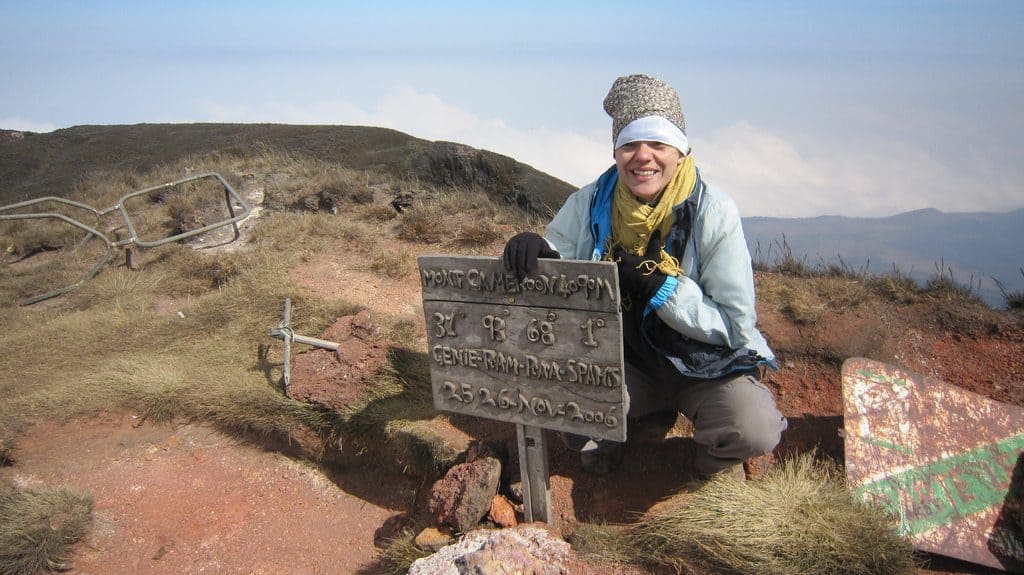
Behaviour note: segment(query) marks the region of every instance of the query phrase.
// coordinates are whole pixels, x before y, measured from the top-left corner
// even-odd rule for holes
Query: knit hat
[[[685,132],[685,120],[676,91],[669,85],[651,76],[640,74],[618,77],[613,84],[603,103],[604,110],[610,115],[613,121],[613,144],[616,149],[630,141],[645,139],[667,143],[678,148],[685,154],[688,150]],[[621,137],[625,128],[640,119],[645,119],[630,128],[626,138]]]

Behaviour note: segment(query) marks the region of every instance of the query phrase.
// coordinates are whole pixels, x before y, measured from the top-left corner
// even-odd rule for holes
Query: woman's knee
[[[737,457],[746,458],[770,452],[777,446],[781,439],[781,433],[787,426],[787,422],[778,409],[770,391],[754,377],[740,377],[722,385],[713,391],[697,412],[695,421],[695,439],[713,448],[732,453]]]
[[[773,396],[770,391],[754,377],[745,377],[733,383],[737,388],[732,404],[736,413],[734,423],[751,453],[758,454],[769,453],[780,443],[782,432],[786,429],[788,422],[778,409]]]

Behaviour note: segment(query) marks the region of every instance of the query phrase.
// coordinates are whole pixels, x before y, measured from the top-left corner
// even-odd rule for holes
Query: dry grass
[[[371,226],[360,222],[321,213],[305,212],[279,212],[269,214],[262,219],[260,226],[251,232],[250,241],[261,243],[261,249],[274,250],[283,257],[290,258],[310,253],[324,252],[336,249],[339,241],[344,241],[354,249],[362,253],[371,253],[380,239]]]
[[[629,564],[638,562],[637,551],[630,540],[628,531],[631,526],[602,523],[580,523],[568,539],[575,551],[582,556],[592,560],[615,564]]]
[[[478,219],[468,222],[460,227],[456,236],[456,241],[461,244],[472,247],[475,246],[486,246],[501,237],[501,231],[493,224],[488,220],[482,219]]]
[[[396,234],[399,238],[410,241],[432,244],[440,243],[449,238],[452,232],[446,227],[449,213],[438,203],[416,202],[412,208],[403,212],[400,216],[397,223]]]
[[[391,221],[398,217],[396,210],[389,204],[374,203],[364,206],[359,213],[359,219],[370,222],[377,223],[383,223]]]
[[[759,480],[742,482],[729,477],[715,478],[692,492],[681,492],[632,525],[582,525],[572,534],[572,544],[582,555],[614,563],[642,563],[687,574],[736,573],[755,575],[910,575],[915,566],[911,544],[897,536],[890,520],[880,510],[857,501],[842,481],[842,474],[834,464],[815,462],[810,454],[783,462]]]
[[[13,462],[14,440],[14,434],[6,429],[1,420],[0,422],[0,467],[9,465]]]
[[[262,156],[263,162],[273,167],[273,171],[265,180],[265,206],[274,210],[321,211],[336,215],[342,207],[348,204],[364,205],[374,201],[375,196],[366,173],[344,168],[306,156],[294,156],[278,153],[268,152]]]
[[[657,511],[643,517],[627,534],[639,557],[684,571],[742,573],[752,575],[865,575],[908,574],[913,572],[914,562],[911,545],[896,535],[892,525],[880,510],[856,501],[841,479],[841,473],[832,465],[814,462],[810,455],[785,462],[760,480],[744,482],[724,477],[709,482],[691,494],[679,495]]]
[[[976,284],[980,286],[980,280],[972,276],[965,285],[957,280],[953,269],[942,261],[935,264],[935,270],[933,275],[926,284],[923,291],[933,297],[954,301],[973,300],[981,301],[976,294]]]
[[[0,575],[34,575],[41,572],[64,571],[69,568],[66,563],[73,545],[85,535],[91,521],[92,497],[63,489],[50,490],[20,489],[0,483]]]
[[[302,430],[315,432],[329,442],[342,435],[371,437],[396,444],[398,465],[435,469],[454,457],[456,448],[422,424],[436,416],[430,400],[430,382],[425,358],[405,351],[366,403],[342,413],[326,413],[285,397],[279,388],[280,365],[257,350],[268,348],[266,330],[280,320],[282,301],[289,296],[302,312],[294,316],[292,327],[303,333],[317,333],[340,316],[357,311],[346,302],[328,302],[305,295],[287,279],[287,268],[313,253],[337,248],[339,240],[358,253],[380,253],[370,264],[377,273],[398,278],[414,268],[411,256],[378,250],[380,232],[368,224],[319,212],[287,212],[267,213],[243,250],[227,253],[204,253],[176,244],[138,253],[139,271],[120,268],[107,269],[72,293],[53,301],[48,314],[29,308],[3,308],[0,323],[19,326],[0,335],[7,361],[0,379],[0,404],[5,430],[37,417],[63,420],[109,408],[133,410],[150,419],[190,418],[213,423],[222,430],[260,436],[289,437]],[[52,280],[44,274],[68,265],[58,262],[45,269],[38,265],[7,285],[23,282],[23,291]],[[181,317],[159,315],[152,302],[166,295],[188,298]],[[315,163],[272,154],[256,159],[270,167],[316,167]],[[416,341],[417,327],[396,325],[393,331],[410,342]],[[337,169],[322,171],[323,183],[338,175]],[[103,193],[82,189],[82,196],[95,198]],[[16,434],[3,434],[4,446],[12,444]],[[46,350],[47,361],[39,362],[39,350]]]
[[[378,559],[375,572],[391,575],[402,575],[407,573],[412,563],[418,559],[429,556],[430,552],[421,549],[414,543],[415,533],[407,529],[394,538],[387,542],[381,554]]]
[[[373,255],[369,263],[369,268],[376,273],[382,276],[394,279],[401,278],[411,273],[415,270],[415,257],[406,252],[385,251]]]
[[[91,234],[84,234],[77,239],[86,241],[74,241],[62,249],[55,251],[35,251],[31,256],[19,261],[4,264],[4,281],[0,282],[0,302],[18,302],[32,296],[74,285],[95,268],[104,264],[108,255],[113,259],[114,251],[109,252],[104,244]]]
[[[913,278],[912,278],[894,265],[889,273],[865,277],[865,283],[877,294],[886,300],[901,304],[910,304],[920,300],[921,289]]]
[[[762,279],[758,286],[758,298],[762,305],[775,309],[783,313],[798,325],[815,325],[828,313],[839,313],[851,310],[863,305],[869,301],[870,292],[860,280],[840,276],[822,275],[805,278],[796,277],[782,272],[762,272]]]
[[[1020,310],[1024,309],[1024,291],[1020,290],[1010,290],[1005,287],[1005,285],[996,278],[992,278],[997,287],[1000,291],[1004,300],[1004,304],[1007,310]],[[1024,277],[1024,268],[1020,268],[1020,272]]]

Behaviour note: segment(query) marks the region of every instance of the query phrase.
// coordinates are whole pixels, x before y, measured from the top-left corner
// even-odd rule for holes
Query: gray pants
[[[741,463],[749,458],[771,452],[779,442],[788,422],[778,410],[772,394],[754,374],[737,375],[716,380],[700,381],[688,380],[663,373],[656,377],[628,363],[626,367],[627,403],[628,418],[634,418],[657,412],[679,411],[693,423],[694,439],[698,447],[694,465],[698,474],[709,475]],[[618,448],[610,441],[596,441],[577,436],[564,437],[571,448],[584,451]]]

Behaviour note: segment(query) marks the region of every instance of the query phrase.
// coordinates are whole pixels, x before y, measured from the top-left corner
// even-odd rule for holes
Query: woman
[[[774,450],[787,423],[758,375],[765,365],[777,370],[774,355],[757,327],[751,261],[742,230],[739,213],[732,199],[702,181],[685,134],[685,120],[674,88],[646,74],[617,78],[603,104],[611,119],[615,164],[594,182],[572,194],[548,226],[544,237],[527,231],[509,239],[503,256],[507,267],[520,277],[536,269],[537,257],[617,261],[622,300],[627,392],[630,418],[671,409],[683,413],[694,425],[694,439],[698,446],[693,466],[701,478],[724,472],[744,478],[743,461]],[[599,474],[610,472],[621,459],[621,444],[569,436],[566,443],[581,450],[584,469]]]

